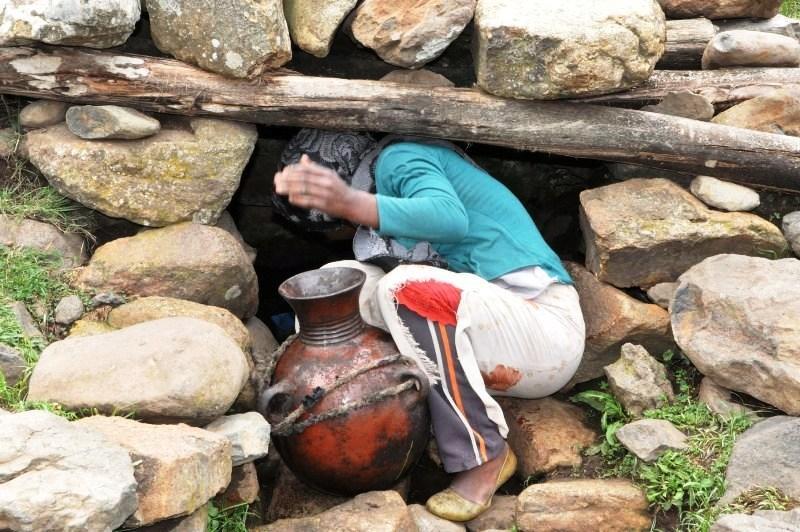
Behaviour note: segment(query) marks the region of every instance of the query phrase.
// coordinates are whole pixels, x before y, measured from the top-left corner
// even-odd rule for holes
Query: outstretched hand
[[[333,170],[313,162],[305,153],[299,163],[287,166],[281,171],[275,174],[275,189],[278,194],[288,196],[289,203],[304,209],[316,209],[335,218],[345,219],[355,223],[377,228],[378,224],[377,202],[372,194],[353,189]]]

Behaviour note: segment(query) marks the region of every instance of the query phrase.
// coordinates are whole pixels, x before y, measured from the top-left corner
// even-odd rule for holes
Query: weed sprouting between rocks
[[[575,395],[572,400],[589,406],[599,413],[602,432],[602,441],[586,453],[602,456],[604,464],[600,476],[630,478],[642,487],[656,515],[653,529],[658,531],[659,523],[669,514],[676,514],[680,530],[706,532],[721,514],[762,509],[787,509],[792,503],[781,494],[767,488],[750,494],[744,499],[723,507],[715,506],[725,492],[725,472],[737,436],[750,427],[753,421],[744,415],[724,418],[714,413],[696,399],[695,370],[683,362],[683,357],[668,352],[661,358],[671,364],[678,392],[673,403],[658,409],[645,411],[644,418],[668,420],[688,436],[688,449],[684,451],[667,451],[654,463],[645,463],[626,450],[616,438],[616,430],[632,420],[619,402],[608,390],[608,385],[603,381],[598,389],[585,391]]]

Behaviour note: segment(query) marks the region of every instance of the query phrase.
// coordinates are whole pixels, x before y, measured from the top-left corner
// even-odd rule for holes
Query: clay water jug
[[[345,495],[391,488],[414,465],[424,450],[429,436],[429,418],[426,399],[429,391],[428,378],[416,363],[400,356],[391,338],[387,333],[365,324],[359,313],[359,295],[366,277],[360,270],[349,268],[326,268],[300,274],[284,282],[278,292],[293,307],[299,322],[299,334],[287,347],[277,363],[270,386],[260,397],[259,410],[278,432],[272,439],[284,462],[302,481],[323,491]]]

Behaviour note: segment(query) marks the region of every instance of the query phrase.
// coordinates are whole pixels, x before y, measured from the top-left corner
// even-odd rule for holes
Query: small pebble
[[[709,206],[718,209],[731,212],[742,211],[750,211],[760,206],[760,195],[752,189],[736,184],[727,182],[708,176],[698,176],[692,182],[690,187],[692,194]]]

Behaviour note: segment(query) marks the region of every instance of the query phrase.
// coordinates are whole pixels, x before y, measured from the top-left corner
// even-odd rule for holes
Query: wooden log
[[[655,71],[649,80],[638,87],[626,92],[592,97],[582,98],[581,102],[623,107],[638,108],[648,104],[657,103],[668,93],[677,91],[686,90],[704,95],[713,102],[719,111],[749,99],[769,93],[779,88],[792,87],[800,87],[800,68],[733,68],[710,71]]]
[[[422,88],[375,81],[333,79],[281,74],[263,77],[256,82],[227,79],[177,61],[64,47],[0,48],[0,92],[86,103],[127,105],[154,112],[210,116],[280,126],[365,130],[437,137],[557,154],[571,157],[635,163],[693,173],[711,175],[793,190],[800,189],[800,138],[762,133],[645,112],[569,102],[535,102],[501,99],[470,89]]]
[[[710,20],[703,18],[676,20],[667,21],[667,37],[666,50],[664,55],[657,65],[657,69],[687,70],[701,68],[701,61],[703,53],[708,43],[716,33],[716,28]]]

